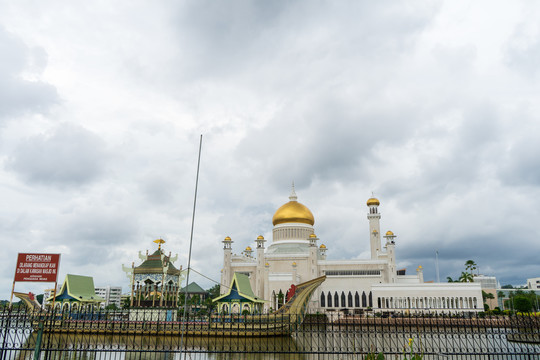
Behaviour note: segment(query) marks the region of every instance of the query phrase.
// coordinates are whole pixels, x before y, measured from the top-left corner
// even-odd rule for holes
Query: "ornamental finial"
[[[297,196],[295,192],[294,180],[292,183],[291,195],[290,193],[289,200],[292,201],[297,201]]]
[[[161,244],[164,244],[165,242],[165,240],[164,240],[160,238],[161,239],[157,239],[152,242],[159,244],[158,245],[158,250],[162,249],[161,248]]]

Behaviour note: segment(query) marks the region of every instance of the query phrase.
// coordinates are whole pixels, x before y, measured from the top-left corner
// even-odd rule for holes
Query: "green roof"
[[[265,300],[260,299],[255,296],[251,287],[250,281],[247,275],[235,272],[228,291],[222,295],[212,300],[214,301],[218,301],[229,296],[234,289],[237,291],[238,295],[247,299],[253,302],[259,303],[263,303]]]
[[[101,302],[106,301],[100,297],[95,294],[95,289],[93,279],[92,277],[79,275],[67,274],[63,284],[60,291],[56,295],[57,300],[67,299],[70,297],[77,301],[96,302]],[[51,296],[48,300],[52,301],[53,297]]]
[[[187,286],[187,292],[190,294],[194,294],[207,293],[209,292],[200,287],[197,283],[193,282]],[[185,287],[180,290],[182,293],[185,292],[186,292],[186,287]]]
[[[147,259],[138,266],[134,268],[136,273],[146,272],[146,270],[157,270],[161,272],[163,268],[162,253],[161,249],[157,249],[153,254],[147,256]],[[175,267],[173,263],[169,261],[169,257],[164,254],[163,260],[169,264],[169,268],[167,273],[171,274],[175,274],[180,271]],[[136,270],[141,269],[138,271]]]

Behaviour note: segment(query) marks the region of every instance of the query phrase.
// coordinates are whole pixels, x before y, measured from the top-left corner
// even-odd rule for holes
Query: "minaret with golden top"
[[[381,251],[381,247],[380,220],[381,216],[378,212],[378,207],[380,204],[379,200],[372,195],[372,197],[367,200],[367,204],[369,211],[367,217],[369,221],[370,241],[371,255],[371,259],[374,260],[378,259],[378,255]]]

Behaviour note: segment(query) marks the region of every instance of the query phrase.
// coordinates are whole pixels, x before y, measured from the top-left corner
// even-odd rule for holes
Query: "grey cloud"
[[[298,2],[229,2],[224,4],[202,1],[179,7],[172,21],[178,26],[176,31],[179,53],[176,65],[184,78],[209,78],[222,77],[226,79],[238,74],[247,74],[247,81],[252,81],[263,87],[268,86],[267,82],[281,84],[289,78],[304,74],[309,77],[321,72],[330,73],[368,63],[375,66],[386,63],[391,59],[400,55],[403,51],[428,24],[438,5],[428,6],[424,3],[401,5],[394,3],[369,4],[354,2],[342,3],[322,2],[314,3],[310,1]],[[276,65],[281,73],[275,74]],[[355,57],[355,63],[348,62]]]
[[[537,36],[532,38],[526,35],[521,27],[518,27],[512,37],[509,39],[504,53],[506,65],[523,76],[528,79],[533,79],[539,74],[540,52],[540,38]]]
[[[81,127],[67,124],[62,124],[51,134],[42,134],[26,139],[21,143],[10,157],[7,163],[7,168],[15,172],[30,183],[59,186],[73,186],[85,184],[96,180],[104,171],[107,159],[105,144],[98,136]]]
[[[52,105],[58,102],[58,95],[54,86],[41,81],[28,80],[23,77],[23,72],[27,71],[34,74],[39,73],[43,70],[47,61],[47,55],[43,49],[38,48],[30,49],[20,40],[8,32],[0,25],[0,54],[2,54],[2,60],[0,63],[0,121],[10,116],[16,116],[23,113],[30,112],[44,112]]]

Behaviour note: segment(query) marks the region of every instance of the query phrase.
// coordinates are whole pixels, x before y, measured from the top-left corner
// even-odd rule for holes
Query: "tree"
[[[478,268],[476,263],[472,260],[467,260],[465,263],[465,271],[462,272],[460,276],[457,280],[453,280],[451,277],[447,277],[447,281],[450,282],[472,282],[474,281],[473,276],[473,271],[477,269]]]
[[[214,298],[218,296],[219,296],[220,292],[220,285],[218,284],[214,285],[214,286],[207,290],[210,298]]]
[[[472,260],[467,260],[465,263],[465,269],[472,274],[474,270],[478,269],[477,268],[477,264]]]
[[[473,278],[472,273],[470,273],[465,271],[463,272],[462,272],[460,277],[459,280],[461,282],[473,282]]]
[[[517,296],[515,296],[513,300],[515,309],[521,312],[528,312],[532,310],[532,303],[528,297],[521,295]]]
[[[486,300],[489,299],[493,299],[495,298],[493,294],[492,293],[488,293],[482,290],[482,292],[483,302],[486,303]]]
[[[502,289],[513,289],[513,286],[510,284],[505,285],[501,286]]]

